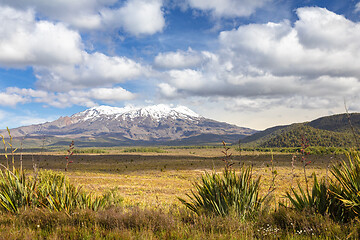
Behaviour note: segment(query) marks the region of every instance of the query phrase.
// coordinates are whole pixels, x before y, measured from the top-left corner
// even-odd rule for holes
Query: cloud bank
[[[136,35],[147,34],[151,34],[162,31],[165,26],[165,21],[162,9],[162,0],[128,0],[118,7],[118,0],[78,0],[74,1],[66,0],[54,0],[50,1],[36,0],[21,0],[17,1],[7,0],[0,0],[0,3],[22,11],[30,9],[34,9],[40,17],[51,19],[65,23],[81,31],[118,29],[120,28],[131,34]]]
[[[360,23],[320,7],[304,7],[294,10],[296,21],[292,18],[276,21],[257,21],[256,11],[263,9],[267,14],[270,8],[279,5],[271,0],[226,0],[222,1],[186,0],[179,1],[147,0],[94,0],[64,1],[22,0],[16,1],[0,0],[0,67],[4,73],[9,69],[32,71],[36,80],[29,83],[20,84],[22,77],[14,78],[14,84],[5,83],[0,93],[2,107],[33,103],[50,107],[64,108],[76,105],[88,107],[101,103],[122,104],[126,101],[139,102],[167,102],[197,104],[205,109],[213,103],[230,111],[253,113],[275,109],[331,110],[342,105],[344,97],[359,104],[360,76]],[[192,23],[201,36],[188,41],[189,33],[180,31],[185,26],[185,32]],[[350,11],[355,16],[360,10],[358,2]],[[112,50],[109,42],[116,45]],[[349,108],[357,109],[355,103]]]
[[[104,88],[94,88],[86,90],[71,90],[67,92],[50,92],[39,90],[30,89],[13,87],[9,87],[4,92],[0,92],[0,96],[2,100],[0,105],[5,106],[14,106],[19,103],[36,102],[41,103],[45,106],[51,106],[60,108],[64,108],[76,105],[88,107],[98,106],[97,100],[106,103],[113,103],[118,101],[122,101],[134,99],[136,95],[120,87]]]
[[[216,0],[187,0],[187,2],[190,7],[198,9],[204,11],[208,11],[217,17],[245,17],[249,16],[255,12],[258,8],[262,7],[271,0],[224,0],[220,1]]]
[[[229,31],[224,31],[219,34],[219,48],[208,61],[204,61],[204,64],[191,64],[184,69],[170,70],[166,72],[165,82],[158,85],[160,94],[167,98],[197,96],[218,98],[223,100],[228,99],[232,108],[257,110],[280,105],[303,108],[324,108],[342,104],[344,97],[358,94],[360,87],[360,64],[358,60],[360,56],[360,23],[353,22],[324,8],[313,7],[297,8],[298,19],[293,25],[287,20],[277,23],[271,22],[263,24],[248,24]],[[159,54],[154,63],[159,65],[159,59],[165,58],[167,63],[179,62],[190,63],[194,61],[194,56],[201,56],[201,52],[182,53],[178,51],[173,53]]]
[[[46,91],[50,100],[48,104],[57,107],[69,106],[73,104],[88,106],[96,105],[91,99],[111,102],[134,98],[135,94],[129,92],[121,88],[115,87],[112,93],[102,87],[110,87],[147,74],[148,68],[128,58],[119,56],[108,56],[99,52],[88,53],[85,49],[81,36],[77,31],[73,30],[62,23],[55,23],[43,20],[36,20],[34,9],[20,10],[5,6],[0,6],[0,20],[4,26],[0,30],[0,67],[22,69],[31,66],[37,79],[36,85],[41,90],[28,89],[27,94],[21,94],[17,91],[10,90],[0,93],[3,100],[1,104],[14,106],[20,103],[32,102],[33,92]],[[84,90],[70,92],[75,89]],[[60,94],[64,99],[60,100]],[[42,102],[47,102],[43,98]],[[60,92],[68,92],[63,94]]]

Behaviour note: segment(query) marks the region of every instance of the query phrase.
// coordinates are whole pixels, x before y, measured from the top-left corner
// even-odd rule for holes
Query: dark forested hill
[[[283,126],[279,126],[270,128],[245,138],[242,142],[249,146],[264,147],[300,147],[303,137],[309,142],[310,146],[339,147],[355,147],[356,143],[354,135],[351,129],[347,113],[320,118],[310,122],[300,123]],[[352,113],[354,114],[349,114],[350,120],[356,135],[360,136],[358,129],[360,129],[360,113]]]
[[[308,123],[306,124],[314,128],[338,132],[343,132],[350,131],[350,126],[348,117],[349,117],[351,122],[354,127],[359,128],[360,128],[360,113],[353,113],[348,115],[346,114],[340,114],[324,117],[319,118]]]

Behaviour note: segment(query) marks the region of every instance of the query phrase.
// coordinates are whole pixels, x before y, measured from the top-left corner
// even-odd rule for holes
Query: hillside
[[[339,114],[335,115],[329,116],[319,118],[308,123],[306,124],[314,128],[325,130],[327,130],[337,132],[347,132],[351,131],[347,114]],[[360,113],[352,113],[348,115],[352,124],[355,128],[360,129]]]
[[[245,138],[241,141],[247,146],[258,147],[300,147],[303,137],[308,141],[310,146],[339,147],[354,147],[356,144],[348,119],[347,114],[339,114],[336,115],[324,117],[309,122],[293,124],[285,126],[277,126],[258,132],[251,136]],[[352,124],[357,134],[360,127],[360,114],[358,113],[349,114]]]

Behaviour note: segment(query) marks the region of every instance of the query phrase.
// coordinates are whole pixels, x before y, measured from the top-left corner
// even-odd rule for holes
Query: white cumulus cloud
[[[99,9],[110,6],[116,2],[116,0],[78,0],[74,1],[70,0],[53,0],[49,1],[39,0],[0,0],[0,3],[19,9],[24,10],[31,8],[36,10],[40,15],[49,19],[65,22],[74,26],[78,28],[88,29],[99,28],[101,25],[101,18],[98,13]]]
[[[165,21],[162,10],[162,0],[126,0],[120,7],[117,0],[54,0],[50,1],[36,0],[19,0],[15,1],[9,0],[0,0],[0,4],[6,5],[22,11],[30,9],[34,9],[40,17],[48,19],[51,21],[59,21],[71,26],[81,31],[100,30],[112,30],[121,28],[125,31],[133,35],[148,34],[152,34],[161,31],[165,26]]]
[[[49,68],[42,68],[44,67],[35,68],[38,80],[37,84],[43,88],[54,91],[65,91],[74,88],[101,87],[99,86],[110,86],[117,83],[122,83],[127,80],[135,78],[147,73],[147,69],[134,61],[125,57],[111,57],[98,52],[90,54],[84,52],[82,61],[78,64],[74,65],[60,65]]]
[[[213,54],[207,51],[203,51],[201,52],[195,51],[190,48],[186,51],[179,50],[175,52],[170,52],[160,53],[155,57],[154,61],[154,65],[159,68],[176,69],[189,68],[198,67],[204,64],[206,64],[206,62],[211,60],[212,58],[216,58],[216,55]]]
[[[157,32],[161,32],[165,25],[164,14],[162,10],[162,0],[128,0],[123,7],[116,9],[105,9],[101,11],[101,16],[102,16],[105,27],[110,28],[123,28],[127,32],[133,35],[153,34]]]
[[[194,96],[207,97],[211,96],[220,99],[233,99],[231,107],[235,109],[258,109],[261,105],[264,109],[281,105],[293,108],[302,108],[306,109],[334,107],[341,105],[345,96],[352,96],[359,95],[360,87],[360,45],[360,24],[323,8],[313,7],[306,7],[295,10],[299,18],[293,25],[287,20],[277,23],[253,24],[243,25],[233,30],[221,32],[219,36],[220,48],[212,54],[217,55],[200,67],[167,71],[164,78],[167,85],[158,85],[160,91],[166,98],[172,93],[184,97]],[[174,56],[179,53],[175,52]]]
[[[341,16],[322,8],[313,8],[302,8],[297,10],[299,18],[292,27],[288,21],[284,21],[279,23],[253,24],[242,26],[235,30],[222,32],[219,38],[222,45],[232,57],[232,61],[242,66],[249,66],[262,71],[270,72],[275,75],[292,75],[316,77],[325,75],[334,76],[349,76],[360,77],[360,62],[355,60],[360,57],[360,42],[355,40],[360,38],[360,24],[352,22]]]
[[[93,99],[100,100],[106,102],[115,102],[119,101],[128,100],[135,98],[135,94],[132,93],[120,87],[115,87],[117,88],[96,88],[92,89],[88,92],[88,96]]]
[[[20,103],[26,103],[28,100],[24,97],[20,95],[11,93],[4,92],[0,92],[0,96],[1,102],[0,100],[0,105],[5,106],[9,106],[13,107]]]
[[[75,105],[90,107],[98,105],[98,102],[113,103],[121,101],[134,99],[136,95],[120,87],[106,88],[94,88],[82,90],[71,90],[67,92],[48,92],[41,90],[28,89],[24,88],[10,87],[3,92],[0,92],[0,97],[2,100],[1,105],[8,106],[16,106],[17,104],[32,103],[30,102],[42,103],[47,106],[52,106],[60,108],[63,108]]]
[[[190,7],[199,9],[205,11],[209,11],[216,16],[221,17],[240,17],[249,16],[255,12],[257,8],[263,7],[267,3],[271,0],[220,0],[222,1],[216,0],[187,0]]]
[[[120,87],[114,88],[95,88],[87,90],[72,90],[68,92],[64,93],[60,93],[52,94],[46,103],[51,106],[62,108],[68,107],[74,105],[89,107],[97,106],[99,101],[107,103],[112,103],[126,100],[130,100],[135,98],[135,94],[132,93]]]
[[[355,6],[355,10],[353,10],[357,13],[360,12],[360,2],[358,2]]]
[[[34,11],[30,10],[22,11],[7,7],[0,6],[0,21],[3,25],[0,29],[0,65],[7,66],[18,66],[20,67],[32,65],[48,65],[65,63],[69,64],[81,61],[82,43],[80,35],[75,31],[68,29],[64,24],[58,23],[55,24],[47,21],[36,21]]]
[[[82,39],[78,32],[70,29],[62,23],[53,23],[45,20],[37,21],[34,10],[19,10],[9,7],[4,7],[0,5],[0,21],[4,25],[0,29],[0,66],[16,68],[33,67],[36,76],[38,80],[36,84],[43,90],[54,91],[67,91],[74,88],[107,87],[133,79],[147,73],[148,68],[128,58],[120,56],[108,56],[102,53],[98,52],[89,53],[84,50]]]
[[[174,87],[167,83],[160,83],[158,86],[160,93],[163,96],[170,99],[172,98],[176,98],[178,96],[177,89],[178,88]]]

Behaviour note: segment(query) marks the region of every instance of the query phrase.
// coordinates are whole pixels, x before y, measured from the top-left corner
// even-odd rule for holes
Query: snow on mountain
[[[33,125],[12,129],[11,132],[14,137],[37,137],[44,136],[58,138],[66,138],[77,139],[77,142],[84,141],[84,144],[93,144],[96,146],[101,139],[106,146],[111,146],[119,144],[125,144],[138,142],[144,144],[148,143],[176,141],[185,142],[193,144],[198,143],[202,143],[221,142],[223,140],[234,141],[257,132],[254,130],[240,127],[202,117],[185,106],[170,107],[169,105],[161,104],[145,107],[133,107],[129,106],[122,108],[106,106],[102,106],[94,107],[68,117],[61,117],[55,121],[42,124]],[[0,133],[6,134],[5,130]]]
[[[184,106],[178,106],[173,108],[168,105],[162,104],[158,105],[148,106],[143,108],[137,107],[127,106],[123,108],[114,107],[106,106],[100,106],[91,108],[79,113],[73,115],[72,118],[78,119],[78,121],[82,121],[95,120],[99,118],[104,117],[116,119],[122,118],[124,120],[131,120],[140,117],[150,117],[155,120],[158,121],[162,119],[170,118],[175,119],[179,118],[193,120],[202,117],[188,108]]]

